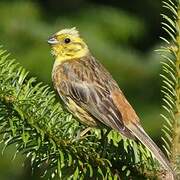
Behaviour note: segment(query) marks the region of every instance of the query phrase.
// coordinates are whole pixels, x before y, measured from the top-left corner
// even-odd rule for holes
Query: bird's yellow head
[[[52,49],[51,53],[55,56],[56,60],[60,61],[60,62],[76,58],[80,58],[84,56],[86,56],[89,51],[87,45],[79,35],[79,32],[75,29],[77,28],[73,28],[69,29],[63,29],[56,33],[48,39],[48,43],[51,45]]]

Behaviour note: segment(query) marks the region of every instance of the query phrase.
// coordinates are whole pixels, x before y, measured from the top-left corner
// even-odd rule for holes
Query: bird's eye
[[[71,41],[69,38],[65,38],[64,41],[66,44],[70,43]]]

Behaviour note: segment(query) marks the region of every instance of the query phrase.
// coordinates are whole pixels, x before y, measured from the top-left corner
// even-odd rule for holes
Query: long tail
[[[171,173],[171,178],[169,179],[173,180],[174,178],[174,174],[172,169],[168,160],[163,153],[159,148],[147,134],[141,126],[142,125],[132,123],[127,126],[127,127],[136,138],[140,140],[151,152],[159,162],[165,169],[168,173]]]

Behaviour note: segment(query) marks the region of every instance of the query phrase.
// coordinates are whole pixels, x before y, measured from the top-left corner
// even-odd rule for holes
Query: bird
[[[54,57],[55,61],[53,66],[52,75],[52,79],[54,87],[67,108],[80,122],[88,127],[97,128],[107,127],[117,131],[122,135],[128,138],[136,138],[149,149],[152,154],[166,171],[172,174],[171,179],[174,177],[172,168],[168,160],[158,146],[153,141],[145,131],[141,124],[140,119],[133,108],[128,101],[116,82],[108,71],[92,54],[84,40],[81,37],[78,30],[74,27],[72,28],[62,29],[49,37],[48,43],[51,47],[51,53]]]

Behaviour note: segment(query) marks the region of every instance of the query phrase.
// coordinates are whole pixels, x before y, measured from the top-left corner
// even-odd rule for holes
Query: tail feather
[[[142,127],[138,124],[136,124],[132,123],[127,126],[127,127],[136,138],[142,142],[151,152],[154,156],[165,169],[166,170],[172,174],[172,175],[171,179],[173,180],[174,178],[174,174],[172,169],[168,160],[160,149],[147,134]]]

